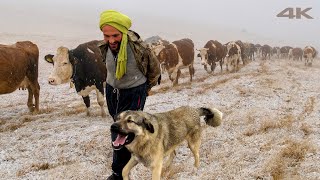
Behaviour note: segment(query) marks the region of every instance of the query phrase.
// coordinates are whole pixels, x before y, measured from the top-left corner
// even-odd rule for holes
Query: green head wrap
[[[126,73],[127,55],[127,48],[128,38],[127,34],[128,30],[131,26],[131,21],[129,17],[121,13],[114,10],[109,10],[102,12],[100,16],[100,20],[99,25],[101,31],[104,25],[109,25],[119,30],[122,34],[122,38],[120,48],[118,55],[116,71],[116,77],[118,80]]]

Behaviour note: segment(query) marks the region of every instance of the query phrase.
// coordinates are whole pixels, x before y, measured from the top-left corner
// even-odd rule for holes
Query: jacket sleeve
[[[152,87],[158,84],[160,84],[161,76],[160,64],[157,58],[154,53],[150,48],[146,48],[146,49],[148,56],[148,61],[147,72],[148,86],[148,91],[151,90]]]

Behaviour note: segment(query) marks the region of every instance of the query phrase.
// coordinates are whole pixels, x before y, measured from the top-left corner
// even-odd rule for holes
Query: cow
[[[161,50],[165,48],[165,44],[166,45],[170,44],[169,41],[160,39],[155,43],[152,43],[150,46],[150,48],[154,53],[157,57],[158,56]],[[165,66],[163,61],[162,63],[160,63],[161,74],[164,74],[162,73],[166,72]]]
[[[90,115],[90,99],[89,94],[92,90],[96,91],[98,103],[101,109],[101,116],[104,117],[107,115],[104,109],[104,89],[106,81],[107,72],[105,63],[102,60],[101,52],[98,46],[99,41],[95,40],[81,44],[74,49],[70,50],[65,47],[58,47],[56,55],[47,54],[45,57],[46,61],[53,64],[53,70],[49,76],[48,81],[50,85],[57,85],[72,82],[74,85],[77,93],[82,96],[84,102],[87,108],[86,112],[89,117]]]
[[[317,52],[314,47],[310,46],[306,46],[303,51],[303,56],[305,59],[305,66],[310,65],[308,66],[312,66],[313,60],[316,56]]]
[[[284,58],[289,58],[289,53],[290,49],[294,49],[292,47],[288,46],[284,46],[280,48],[281,57]]]
[[[244,43],[242,41],[238,40],[235,42],[238,46],[239,44],[239,46],[241,50],[241,57],[243,65],[245,65],[247,62],[248,57],[247,56],[246,51],[246,47]]]
[[[161,65],[162,63],[168,73],[169,79],[173,82],[173,86],[174,86],[178,84],[178,80],[181,73],[181,69],[187,67],[189,68],[190,80],[190,82],[192,82],[192,78],[194,75],[195,70],[194,69],[193,65],[194,61],[194,44],[192,40],[187,38],[182,39],[174,41],[172,43],[165,45],[165,47],[161,50],[157,56],[158,59]]]
[[[235,71],[239,70],[239,65],[240,61],[242,61],[241,53],[241,49],[239,45],[236,42],[232,41],[233,42],[229,42],[225,45],[227,50],[226,57],[226,70],[229,71],[229,66],[233,66],[233,71]]]
[[[204,47],[200,49],[196,49],[200,52],[199,55],[201,59],[201,63],[204,67],[204,68],[209,74],[214,72],[216,66],[216,62],[219,62],[221,70],[222,73],[222,70],[223,60],[226,55],[225,47],[219,42],[215,40],[209,40],[204,46]],[[210,68],[210,70],[208,70],[207,66],[211,67]]]
[[[270,59],[272,49],[271,46],[265,44],[265,46],[264,44],[261,48],[262,58],[262,60],[266,60],[267,58]]]
[[[280,47],[273,47],[272,50],[272,56],[278,59],[279,59],[281,54],[280,49]]]
[[[39,113],[39,100],[40,86],[38,82],[38,70],[39,50],[37,45],[29,41],[21,41],[11,45],[0,45],[0,94],[7,94],[13,92],[19,88],[28,90],[28,98],[27,105],[30,112],[35,113]],[[32,103],[34,98],[34,104]]]
[[[254,46],[255,48],[255,52],[257,57],[260,58],[261,56],[261,47],[263,47],[259,44],[255,44]]]
[[[293,60],[301,60],[302,61],[303,54],[303,50],[301,48],[295,47],[297,48],[293,48],[292,51]]]
[[[248,55],[247,55],[250,60],[253,61],[255,60],[254,54],[256,50],[255,45],[252,43],[247,43],[248,49],[247,48]]]

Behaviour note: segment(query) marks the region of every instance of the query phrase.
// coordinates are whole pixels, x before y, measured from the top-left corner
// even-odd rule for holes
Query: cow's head
[[[158,56],[161,50],[165,48],[166,47],[162,44],[157,44],[159,45],[152,46],[152,48],[151,48],[153,52],[154,52],[156,56]]]
[[[227,57],[237,54],[241,54],[241,50],[239,46],[234,42],[231,42],[227,44],[227,50],[226,57]]]
[[[208,52],[209,48],[200,48],[202,49],[197,49],[195,50],[199,51],[199,55],[201,58],[201,64],[204,65],[208,65]]]
[[[57,85],[69,82],[72,75],[72,65],[69,59],[69,52],[68,48],[63,47],[59,47],[57,50],[57,54],[55,55],[53,55],[49,54],[45,56],[45,60],[48,62],[53,64],[53,70],[49,76],[48,79],[49,84],[53,85]]]

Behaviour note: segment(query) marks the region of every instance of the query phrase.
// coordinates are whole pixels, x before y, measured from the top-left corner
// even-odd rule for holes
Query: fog
[[[94,39],[101,39],[102,35],[98,28],[99,16],[102,11],[109,9],[114,9],[126,14],[132,19],[133,23],[132,29],[140,33],[143,39],[157,34],[170,41],[186,37],[193,39],[198,46],[202,46],[207,40],[214,39],[224,42],[240,39],[244,41],[263,44],[267,43],[273,46],[279,45],[280,46],[285,45],[298,46],[313,45],[320,49],[320,44],[318,39],[320,28],[320,2],[317,0],[262,0],[258,1],[254,0],[227,0],[223,1],[201,0],[186,0],[182,1],[176,0],[164,0],[160,1],[138,0],[134,1],[130,0],[113,1],[101,0],[26,0],[1,0],[0,7],[0,33],[16,34],[45,35],[59,37],[88,37]],[[276,17],[277,14],[288,7],[305,9],[309,7],[313,8],[306,13],[315,19],[307,19],[303,17],[300,19],[290,19],[283,17]]]

